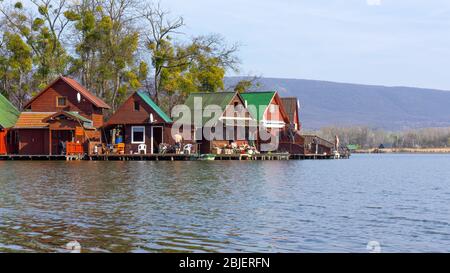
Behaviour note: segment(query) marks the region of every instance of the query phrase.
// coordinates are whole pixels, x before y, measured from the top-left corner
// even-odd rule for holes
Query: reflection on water
[[[380,242],[383,251],[450,251],[450,167],[450,155],[358,155],[349,160],[328,161],[194,162],[36,162],[0,161],[0,252],[40,251],[45,252],[65,252],[65,244],[75,239],[81,243],[83,252],[282,252],[366,252],[367,242],[374,240]]]

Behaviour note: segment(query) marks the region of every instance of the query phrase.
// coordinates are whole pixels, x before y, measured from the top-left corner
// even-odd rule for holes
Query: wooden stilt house
[[[279,140],[276,146],[272,147],[273,151],[285,151],[284,147],[280,146],[281,142],[280,143],[281,138],[286,132],[290,121],[282,103],[281,99],[276,91],[269,91],[265,92],[248,92],[241,94],[250,113],[256,120],[258,123],[258,148],[264,151],[261,146],[261,144],[270,142],[272,140],[266,139],[268,135],[272,135]],[[265,131],[265,137],[260,134]]]
[[[281,142],[286,146],[290,146],[291,153],[300,154],[305,154],[305,138],[301,134],[301,123],[299,118],[299,114],[300,106],[298,99],[295,97],[282,97],[281,100],[285,110],[289,118],[289,125],[285,135],[283,135]]]
[[[138,153],[153,154],[159,152],[158,148],[161,143],[165,143],[170,145],[174,145],[174,140],[171,134],[172,119],[156,104],[146,92],[139,91],[132,94],[109,119],[105,127],[105,133],[109,144],[116,147],[115,151],[120,153],[129,154]],[[120,144],[123,144],[123,149],[120,149]]]
[[[225,153],[238,152],[239,147],[247,146],[249,143],[249,123],[252,119],[240,94],[236,92],[199,92],[190,94],[184,103],[190,111],[189,115],[183,115],[174,122],[186,125],[190,127],[192,133],[190,138],[195,141],[201,154],[208,154],[213,153],[218,154]]]
[[[28,111],[21,113],[14,127],[16,133],[18,138],[18,154],[25,155],[49,155],[72,154],[82,154],[91,153],[91,148],[95,144],[101,143],[101,128],[103,125],[103,110],[111,108],[103,101],[94,95],[76,81],[70,78],[61,76],[30,100],[23,108]]]

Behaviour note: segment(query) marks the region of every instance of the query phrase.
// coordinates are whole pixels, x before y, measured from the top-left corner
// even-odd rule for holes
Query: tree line
[[[162,8],[159,3],[150,3],[137,0],[27,0],[27,7],[20,1],[0,0],[0,91],[20,108],[35,94],[60,75],[68,75],[77,79],[87,88],[116,109],[131,92],[141,89],[150,93],[156,102],[168,109],[182,100],[191,92],[205,91],[212,92],[223,90],[225,73],[229,70],[238,71],[240,62],[237,56],[238,44],[228,44],[220,34],[208,34],[192,37],[183,33],[185,22],[182,16],[174,16]],[[241,91],[252,85],[251,80],[245,80],[230,88]]]
[[[316,134],[333,141],[336,135],[339,137],[341,145],[355,144],[362,148],[378,148],[382,143],[385,148],[391,147],[396,148],[425,148],[446,147],[450,147],[450,128],[433,128],[413,129],[401,131],[388,131],[381,129],[375,129],[362,126],[348,127],[329,126],[320,129],[320,130],[305,132],[311,134]]]

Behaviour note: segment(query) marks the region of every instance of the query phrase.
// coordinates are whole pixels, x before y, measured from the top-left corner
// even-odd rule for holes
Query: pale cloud
[[[365,0],[367,1],[367,5],[372,6],[380,6],[382,4],[382,0]]]

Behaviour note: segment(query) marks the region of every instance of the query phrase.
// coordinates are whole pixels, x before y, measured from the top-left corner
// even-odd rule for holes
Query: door
[[[163,143],[163,127],[161,126],[154,126],[152,127],[151,128],[151,153],[158,153],[159,145],[159,144]]]
[[[51,135],[52,143],[52,154],[54,155],[58,155],[65,154],[67,142],[72,142],[74,137],[74,132],[71,130],[52,130],[52,137]]]

